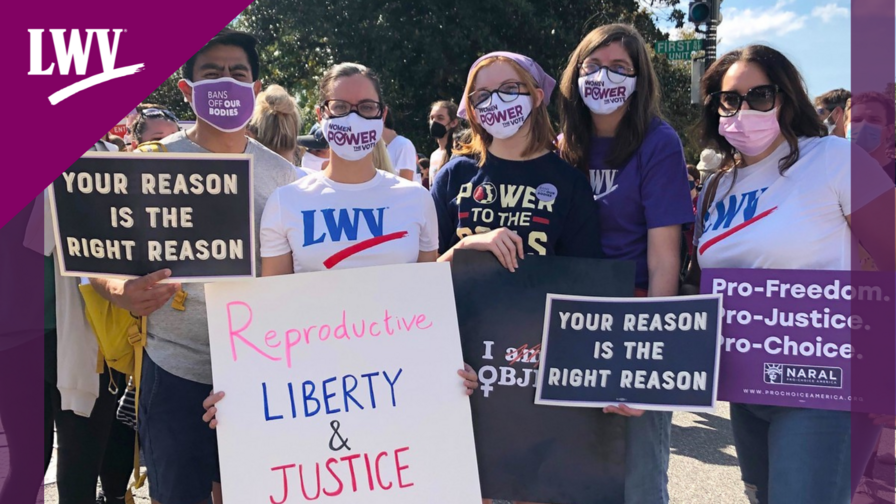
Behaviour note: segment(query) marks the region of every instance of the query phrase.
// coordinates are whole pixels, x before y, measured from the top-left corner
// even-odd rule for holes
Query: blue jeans
[[[838,411],[731,403],[731,418],[735,445],[747,496],[752,504],[784,504],[801,503],[824,504],[848,504],[864,468],[864,463],[851,463],[851,454],[866,461],[870,455],[880,431],[867,420],[867,415]],[[860,423],[852,424],[853,417]],[[852,442],[860,444],[853,447]]]
[[[627,419],[626,447],[625,504],[667,504],[669,500],[668,489],[668,472],[672,418],[672,412],[647,411],[640,417],[631,417]]]

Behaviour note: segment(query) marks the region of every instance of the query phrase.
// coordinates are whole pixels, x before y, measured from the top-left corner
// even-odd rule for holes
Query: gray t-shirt
[[[212,383],[209,341],[204,285],[200,283],[185,283],[181,285],[187,294],[184,311],[174,310],[170,302],[149,316],[147,351],[154,362],[168,372],[182,378],[206,384]],[[278,187],[290,184],[298,178],[294,166],[283,158],[252,139],[249,139],[245,152],[253,156],[254,212],[256,236],[255,245],[257,274],[260,274],[260,246],[258,232],[263,211],[268,198]],[[187,138],[182,131],[161,140],[169,152],[210,153]],[[176,277],[176,266],[171,269]]]

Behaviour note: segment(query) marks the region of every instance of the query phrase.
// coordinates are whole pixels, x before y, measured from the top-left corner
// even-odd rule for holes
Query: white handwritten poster
[[[411,264],[292,275],[206,285],[211,351],[215,389],[226,393],[218,408],[218,438],[223,497],[230,502],[283,504],[316,501],[339,503],[415,503],[424,502],[479,503],[481,499],[469,403],[457,370],[463,367],[450,270],[448,264]]]

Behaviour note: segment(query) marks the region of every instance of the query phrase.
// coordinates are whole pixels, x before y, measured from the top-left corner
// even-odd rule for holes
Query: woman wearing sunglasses
[[[261,221],[260,234],[263,277],[306,272],[394,264],[435,261],[438,254],[438,234],[436,213],[430,193],[420,185],[377,168],[373,151],[378,143],[382,148],[382,159],[389,160],[381,137],[385,107],[378,78],[370,68],[354,63],[341,63],[330,68],[319,81],[320,104],[316,108],[321,127],[329,144],[330,158],[326,168],[276,190],[268,200]],[[215,404],[224,396],[222,391],[205,399],[203,405],[207,411],[203,418],[213,428],[217,425]],[[478,385],[477,376],[468,365],[457,373],[465,383],[468,396]]]
[[[171,111],[165,109],[155,108],[148,108],[139,112],[136,120],[131,127],[132,129],[132,150],[137,148],[141,143],[158,141],[170,135],[180,131],[177,118]]]
[[[525,254],[600,257],[599,237],[593,198],[586,178],[552,151],[555,134],[550,124],[546,106],[556,82],[535,62],[526,56],[507,52],[494,52],[479,58],[470,69],[458,115],[471,123],[471,141],[460,146],[459,154],[436,175],[432,191],[439,217],[440,261],[452,261],[454,250],[464,248],[491,251],[504,266],[513,273]]]
[[[597,201],[602,251],[609,258],[631,260],[636,263],[635,293],[640,296],[669,296],[678,294],[681,269],[682,224],[693,223],[694,213],[689,191],[683,148],[676,132],[661,118],[659,110],[659,86],[643,39],[632,26],[615,24],[598,28],[587,34],[570,56],[560,84],[560,121],[563,138],[560,143],[560,156],[590,176],[594,197]],[[627,415],[625,504],[652,504],[668,502],[667,482],[672,412],[641,411],[620,405],[606,408],[605,412]]]
[[[863,228],[852,227],[851,213],[867,205],[864,212],[893,212],[891,199],[877,197],[895,190],[887,177],[863,151],[851,148],[848,141],[829,135],[808,97],[799,71],[780,52],[766,46],[754,45],[724,54],[708,69],[701,84],[703,94],[702,143],[717,150],[724,158],[721,169],[706,184],[699,201],[695,243],[698,252],[687,281],[699,286],[700,268],[729,268],[850,270],[853,262],[850,252],[854,240],[858,238],[874,258],[884,258],[892,265],[895,244],[888,240],[877,240]],[[879,432],[867,416],[843,411],[731,403],[731,419],[737,455],[747,493],[752,503],[769,504],[800,502],[819,504],[848,504]],[[864,180],[863,188],[877,189],[851,192],[851,180]]]

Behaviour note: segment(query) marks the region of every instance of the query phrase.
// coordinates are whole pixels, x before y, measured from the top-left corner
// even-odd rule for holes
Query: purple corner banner
[[[891,399],[882,394],[888,387],[859,387],[852,378],[852,370],[870,361],[865,355],[874,351],[873,329],[868,323],[868,314],[854,312],[852,300],[859,299],[881,311],[892,311],[896,302],[896,276],[886,273],[861,273],[844,271],[719,269],[708,269],[703,271],[701,292],[723,295],[722,333],[718,399],[732,402],[849,411],[876,412]]]
[[[0,313],[4,322],[0,336],[0,504],[42,503],[46,442],[44,399],[57,383],[45,380],[45,366],[56,365],[55,345],[44,345],[56,337],[46,329],[45,309],[53,310],[55,304],[45,296],[45,281],[52,276],[53,263],[44,257],[44,200],[38,196],[47,186],[172,74],[203,45],[244,10],[251,0],[220,0],[201,2],[157,1],[150,6],[132,2],[117,2],[47,0],[43,2],[9,2],[6,6],[10,46],[6,49],[12,73],[4,86],[8,112],[4,126],[6,145],[4,162],[0,163]],[[74,46],[73,33],[77,33],[80,49]]]
[[[4,225],[107,132],[179,68],[191,56],[249,5],[252,0],[216,0],[212,2],[188,2],[161,0],[152,4],[151,13],[138,3],[111,3],[92,0],[77,2],[49,0],[38,4],[23,2],[8,5],[9,40],[12,45],[7,49],[12,73],[6,95],[9,108],[7,137],[14,140],[0,165],[0,226]],[[90,47],[86,61],[57,59],[56,37],[70,49],[72,30],[76,31],[82,48]]]

